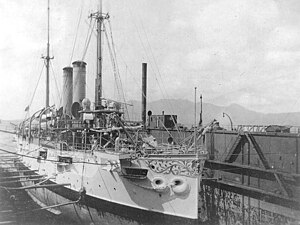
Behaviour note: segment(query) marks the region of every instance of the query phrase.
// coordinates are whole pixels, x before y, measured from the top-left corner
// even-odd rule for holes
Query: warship
[[[46,67],[46,105],[18,124],[17,141],[18,168],[22,168],[20,172],[22,189],[44,210],[59,216],[64,216],[72,219],[79,224],[198,224],[199,211],[199,191],[203,166],[207,156],[207,152],[201,144],[203,135],[207,129],[195,127],[191,137],[179,144],[174,144],[171,139],[168,143],[158,144],[153,136],[147,131],[146,114],[146,82],[143,83],[142,103],[143,101],[142,122],[128,121],[125,116],[126,102],[116,101],[102,97],[102,43],[101,39],[105,21],[110,19],[109,13],[103,13],[101,6],[99,11],[90,14],[91,19],[95,20],[97,28],[97,73],[95,77],[95,98],[93,102],[86,97],[86,71],[87,63],[81,60],[74,61],[71,67],[63,67],[63,83],[62,106],[58,108],[49,104],[49,64],[51,59],[49,51],[49,21],[48,31],[47,54],[44,58]],[[142,65],[143,80],[146,80],[147,63]],[[21,171],[32,171],[29,175]],[[48,1],[48,22],[49,18],[49,0]]]

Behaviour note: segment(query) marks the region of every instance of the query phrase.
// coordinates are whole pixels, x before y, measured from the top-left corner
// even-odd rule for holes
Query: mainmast
[[[54,58],[53,56],[52,58],[49,56],[50,52],[50,19],[50,0],[48,0],[48,6],[47,10],[48,14],[47,22],[48,20],[47,33],[47,55],[41,57],[45,60],[46,68],[46,108],[49,107],[49,74],[50,60]]]
[[[103,22],[105,19],[109,19],[109,15],[107,14],[103,14],[102,11],[102,1],[100,0],[100,8],[98,12],[94,13],[91,14],[90,17],[95,18],[97,22],[97,73],[95,81],[95,108],[101,105],[102,89],[102,28]]]

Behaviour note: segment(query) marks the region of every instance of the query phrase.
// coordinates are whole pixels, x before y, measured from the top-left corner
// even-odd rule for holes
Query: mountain
[[[209,123],[211,120],[216,119],[222,124],[226,126],[230,124],[227,116],[223,117],[223,112],[229,115],[234,125],[289,125],[296,126],[300,125],[300,112],[282,113],[261,113],[250,110],[243,107],[237,104],[232,104],[228,106],[219,106],[209,103],[203,103],[203,124]],[[151,110],[153,115],[161,115],[163,110],[165,114],[174,114],[178,116],[178,122],[183,124],[187,126],[191,126],[194,122],[194,103],[190,101],[181,99],[163,99],[158,101],[148,102],[147,105],[147,111]],[[137,101],[131,101],[129,102],[135,106],[129,108],[129,114],[134,115],[134,119],[141,119],[141,102]],[[200,107],[200,103],[197,103],[197,122],[199,122]]]
[[[206,124],[215,119],[220,122],[221,126],[229,127],[230,123],[227,116],[223,117],[223,112],[229,115],[234,125],[283,125],[300,126],[300,112],[280,113],[268,113],[268,114],[256,112],[245,108],[237,104],[232,104],[228,106],[220,106],[209,103],[203,103],[203,124]],[[147,102],[147,111],[151,110],[153,115],[161,115],[163,110],[165,114],[177,115],[178,123],[184,124],[186,126],[190,127],[194,122],[194,103],[190,101],[182,99],[163,99],[151,102]],[[129,101],[128,103],[133,105],[127,107],[131,120],[141,120],[141,102],[137,101]],[[13,125],[10,123],[17,124],[22,121],[6,121],[2,120],[0,126],[4,127]],[[197,103],[197,123],[199,122],[200,114],[200,103]]]

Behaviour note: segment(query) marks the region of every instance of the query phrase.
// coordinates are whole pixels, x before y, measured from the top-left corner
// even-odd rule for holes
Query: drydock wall
[[[299,173],[299,162],[300,158],[299,154],[300,144],[300,137],[296,134],[274,133],[251,133],[254,138],[261,149],[263,154],[271,168],[284,172],[291,173]],[[206,134],[206,145],[211,159],[219,161],[224,161],[224,159],[229,152],[230,148],[237,137],[238,132],[225,131],[217,131],[211,132]],[[234,163],[238,163],[257,167],[264,168],[259,156],[256,152],[252,143],[246,143]]]
[[[267,196],[277,198],[280,203],[280,197],[287,201],[286,205],[293,204],[288,202],[295,201],[296,208],[299,207],[300,197],[299,154],[300,142],[298,134],[286,133],[273,133],[261,132],[257,133],[253,132],[241,132],[222,130],[218,130],[206,133],[205,140],[206,146],[209,153],[209,159],[206,163],[206,167],[208,168],[206,176],[221,179],[218,184],[230,184],[234,188],[244,186],[245,190],[257,193],[261,196]]]

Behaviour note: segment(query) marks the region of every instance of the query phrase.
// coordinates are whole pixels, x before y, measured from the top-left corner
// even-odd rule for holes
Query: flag
[[[29,111],[29,104],[25,109],[25,111]]]

